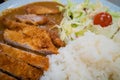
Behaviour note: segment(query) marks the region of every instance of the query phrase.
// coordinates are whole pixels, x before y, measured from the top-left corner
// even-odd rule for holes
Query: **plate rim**
[[[1,4],[0,5],[0,12],[2,12],[7,9],[19,7],[24,5],[27,4],[34,2],[48,1],[54,1],[52,0],[9,0]],[[115,11],[120,11],[120,7],[106,0],[100,0],[98,1],[102,2],[102,4],[110,8],[110,10]],[[75,2],[78,3],[79,1],[79,3],[84,1],[82,0],[70,0]],[[60,0],[62,4],[66,4],[67,3],[66,0]],[[93,2],[97,0],[89,0]]]

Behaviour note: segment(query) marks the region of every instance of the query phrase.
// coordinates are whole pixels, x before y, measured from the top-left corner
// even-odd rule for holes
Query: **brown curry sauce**
[[[0,16],[0,42],[4,42],[3,33],[3,32],[5,28],[4,24],[3,26],[4,18],[8,18],[12,20],[13,20],[16,18],[13,16],[18,15],[22,15],[27,14],[26,9],[28,6],[39,5],[52,8],[54,9],[58,9],[58,6],[64,6],[60,4],[55,2],[34,2],[36,3],[31,3],[23,6],[21,7],[9,9],[2,12],[2,16]],[[63,17],[63,13],[58,13],[60,14],[44,14],[44,16],[47,16],[48,20],[49,18],[51,22],[46,23],[48,24],[42,25],[41,26],[53,27],[55,24],[59,24]]]

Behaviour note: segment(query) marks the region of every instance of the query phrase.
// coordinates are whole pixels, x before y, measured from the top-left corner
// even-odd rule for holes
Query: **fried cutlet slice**
[[[6,29],[4,32],[4,37],[5,41],[11,44],[19,46],[32,50],[37,51],[41,53],[48,54],[55,54],[59,53],[57,51],[57,49],[54,44],[53,44],[49,34],[47,31],[36,26],[27,25],[23,23],[16,22],[16,21],[7,20],[7,22],[6,20],[4,24],[10,29]]]
[[[32,5],[34,6],[29,6],[26,8],[26,12],[30,14],[39,14],[37,15],[46,14],[55,14],[60,13],[59,9],[56,9],[44,6],[38,5]]]
[[[65,45],[65,44],[60,38],[58,34],[58,33],[59,32],[54,29],[51,30],[49,27],[42,26],[44,27],[40,27],[39,29],[43,29],[49,33],[51,39],[55,46],[60,47],[66,46]],[[29,27],[29,25],[19,23],[8,19],[5,19],[4,21],[4,25],[8,28],[14,30],[19,30],[20,28],[20,30],[24,28],[25,27]],[[34,26],[32,27],[36,27],[38,26]],[[10,25],[10,26],[9,27],[9,25]]]
[[[60,39],[59,32],[58,28],[54,25],[49,25],[49,27],[47,26],[38,26],[41,28],[47,30],[48,33],[49,31],[50,37],[54,45],[59,48],[62,47],[66,46],[65,45],[65,42]]]
[[[39,25],[46,24],[48,21],[47,17],[33,14],[27,14],[23,15],[15,15],[15,18],[19,21],[23,23],[26,23],[35,25]]]
[[[54,30],[49,30],[49,33],[51,38],[54,45],[58,47],[62,47],[65,46],[65,42],[61,40],[59,36],[58,31]]]
[[[15,78],[8,75],[2,72],[0,72],[0,80],[18,80],[16,79]]]
[[[6,28],[13,30],[18,30],[26,28],[24,27],[28,27],[30,26],[23,23],[23,24],[17,22],[13,20],[11,20],[7,18],[3,18],[3,23]],[[34,27],[35,27],[35,26],[34,25]]]
[[[0,69],[9,73],[16,76],[21,79],[24,80],[38,80],[40,76],[41,77],[43,73],[44,72],[40,69],[38,69],[31,66],[27,64],[16,59],[11,57],[6,54],[5,54],[2,52],[0,52]]]
[[[2,43],[0,43],[0,50],[6,54],[14,58],[18,59],[27,63],[38,68],[40,68],[44,70],[47,70],[49,66],[49,62],[48,58],[47,58],[43,56],[39,55],[29,52],[24,51],[10,46]]]

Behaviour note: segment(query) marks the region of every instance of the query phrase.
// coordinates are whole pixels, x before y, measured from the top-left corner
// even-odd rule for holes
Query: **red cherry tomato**
[[[103,27],[107,27],[107,26],[112,24],[112,17],[109,13],[103,12],[99,13],[98,14],[94,16],[94,22],[93,20],[94,25],[101,25]]]

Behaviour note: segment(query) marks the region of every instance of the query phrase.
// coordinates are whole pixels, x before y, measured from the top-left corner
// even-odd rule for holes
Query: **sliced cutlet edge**
[[[47,23],[48,21],[47,17],[46,16],[42,16],[33,14],[25,14],[23,15],[15,15],[15,18],[19,21],[23,23],[35,25],[42,25]]]
[[[32,26],[22,23],[17,22],[12,20],[6,19],[5,20],[4,25],[9,29],[5,29],[4,32],[3,37],[4,35],[4,40],[10,44],[14,44],[13,45],[22,47],[28,49],[35,51],[39,53],[42,53],[47,55],[48,54],[56,54],[59,52],[57,51],[58,49],[53,43],[50,37],[50,35],[47,31],[36,26]]]
[[[29,14],[35,14],[39,15],[48,14],[57,14],[62,12],[57,8],[58,9],[56,9],[44,6],[36,5],[32,6],[28,6],[26,9],[26,12]]]
[[[9,73],[18,77],[19,79],[24,80],[37,80],[42,76],[43,72],[41,69],[38,69],[31,66],[25,63],[18,60],[16,60],[16,59],[11,57],[6,54],[5,54],[2,52],[0,52],[0,58],[1,56],[0,61],[0,69]]]
[[[0,80],[18,80],[13,77],[7,74],[0,71]]]
[[[24,51],[10,46],[2,43],[0,43],[0,50],[6,54],[14,58],[18,59],[27,63],[38,68],[40,68],[44,70],[47,70],[49,66],[49,61],[47,57],[39,55],[29,52]]]

